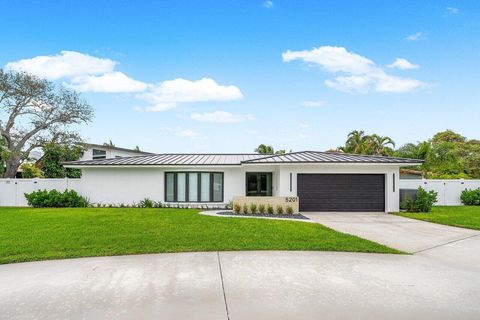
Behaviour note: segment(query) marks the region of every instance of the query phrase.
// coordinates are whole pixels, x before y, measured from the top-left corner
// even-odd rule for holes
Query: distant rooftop
[[[141,154],[149,155],[153,155],[153,153],[133,149],[117,147],[115,146],[99,144],[89,143],[83,143],[81,144],[85,147],[89,147],[103,149],[109,149],[128,152],[133,152]]]

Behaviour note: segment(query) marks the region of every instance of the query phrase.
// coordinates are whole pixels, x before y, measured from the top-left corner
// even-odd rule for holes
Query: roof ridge
[[[423,160],[421,159],[407,158],[403,157],[389,156],[376,155],[358,154],[341,152],[337,152],[317,151],[304,151],[307,152],[327,154],[335,154],[357,156],[369,157],[376,158],[389,158],[393,159],[410,160]]]

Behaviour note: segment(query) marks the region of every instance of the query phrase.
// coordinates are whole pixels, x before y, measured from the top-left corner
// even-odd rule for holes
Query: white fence
[[[438,192],[438,200],[436,205],[443,205],[447,206],[462,205],[460,199],[460,195],[463,190],[468,189],[480,189],[480,180],[465,180],[461,179],[455,180],[443,180],[425,179],[419,180],[401,179],[399,185],[400,189],[417,189],[421,186],[423,188],[428,191],[432,190]]]
[[[24,193],[29,193],[35,190],[44,189],[50,190],[55,189],[62,191],[66,189],[71,189],[78,190],[81,183],[81,179],[69,179],[0,179],[0,206],[28,206]]]

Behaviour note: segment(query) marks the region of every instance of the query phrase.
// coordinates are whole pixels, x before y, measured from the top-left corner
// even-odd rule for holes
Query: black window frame
[[[92,158],[93,160],[102,159],[106,159],[107,153],[107,151],[105,150],[93,148],[92,151]],[[94,154],[99,152],[102,154]]]
[[[164,173],[164,198],[165,202],[180,203],[224,203],[224,172],[212,171],[168,171]],[[201,201],[201,174],[209,173],[209,201]],[[189,196],[189,174],[197,174],[197,201],[190,201]],[[178,201],[177,192],[177,186],[178,176],[179,172],[180,174],[185,173],[185,201]],[[221,200],[214,201],[213,182],[214,184],[214,174],[221,174]],[[172,173],[174,181],[173,188],[174,197],[173,201],[167,201],[167,175]]]
[[[270,177],[271,186],[270,191],[270,195],[268,193],[268,189],[266,195],[256,194],[255,196],[273,196],[273,172],[269,172],[265,171],[266,172],[246,172],[245,175],[245,196],[249,196],[248,191],[248,176],[251,175],[257,175],[257,181],[260,174],[265,174]]]

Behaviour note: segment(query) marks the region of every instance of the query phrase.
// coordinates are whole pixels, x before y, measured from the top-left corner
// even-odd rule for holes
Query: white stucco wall
[[[120,168],[109,167],[83,168],[82,182],[78,192],[88,197],[93,203],[118,204],[122,203],[129,204],[139,201],[147,197],[153,200],[164,202],[164,171],[199,171],[224,172],[224,203],[228,203],[235,196],[245,196],[245,184],[246,172],[272,172],[273,196],[297,196],[297,173],[359,173],[386,174],[386,211],[393,212],[399,210],[399,167],[394,165],[348,164],[326,164],[318,165],[300,164],[298,165],[253,165],[218,167],[144,167],[130,168],[126,167]],[[290,173],[292,173],[292,189],[290,192]],[[395,177],[395,191],[393,191],[393,173]]]

